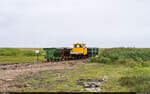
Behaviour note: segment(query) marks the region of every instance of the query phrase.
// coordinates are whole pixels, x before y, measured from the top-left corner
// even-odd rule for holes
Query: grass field
[[[126,68],[123,66],[116,68],[116,66],[114,65],[110,65],[95,63],[97,64],[93,64],[81,66],[76,69],[70,70],[63,70],[47,71],[43,71],[36,73],[25,74],[24,76],[20,76],[22,77],[20,78],[15,79],[17,80],[24,83],[28,84],[31,87],[29,88],[21,88],[16,91],[23,91],[30,92],[28,91],[35,92],[43,92],[41,91],[56,92],[63,91],[67,92],[84,91],[86,92],[85,88],[84,88],[81,86],[76,84],[76,81],[82,78],[97,79],[101,78],[101,80],[104,76],[108,76],[109,80],[107,83],[102,83],[104,88],[103,91],[108,91],[109,88],[109,91],[129,91],[128,88],[124,87],[120,89],[118,88],[122,86],[117,81],[122,75],[120,69],[124,69],[121,71],[128,70],[128,68]],[[59,82],[60,81],[62,82]]]
[[[15,79],[18,81],[26,84],[30,87],[24,88],[17,88],[19,89],[13,91],[17,91],[34,92],[61,92],[59,91],[68,92],[90,92],[81,86],[76,84],[76,81],[82,78],[97,79],[106,77],[109,79],[105,82],[103,82],[101,83],[102,91],[100,92],[149,92],[150,83],[149,80],[150,82],[149,76],[150,78],[150,67],[146,67],[145,66],[146,70],[145,74],[142,73],[144,68],[142,67],[137,69],[139,70],[135,72],[133,68],[124,66],[124,65],[115,64],[111,64],[93,63],[95,64],[88,63],[88,64],[81,66],[76,69],[70,70],[63,70],[47,71],[43,71],[35,73],[24,74],[24,75],[18,78]]]
[[[44,57],[45,56],[40,56],[38,57],[38,61],[37,60],[37,56],[0,56],[0,64],[11,64],[22,63],[35,62],[36,62],[46,61]]]
[[[112,48],[108,49],[101,49],[97,59],[96,61],[99,62],[103,63],[108,62],[106,63],[111,63],[115,62],[119,60],[132,60],[138,62],[140,62],[150,60],[150,48]]]
[[[149,90],[150,84],[150,50],[149,48],[145,49],[139,48],[113,48],[111,49],[101,49],[99,54],[96,58],[91,58],[90,62],[85,64],[81,66],[78,66],[77,69],[67,70],[57,70],[39,71],[41,72],[23,74],[23,75],[16,78],[16,81],[26,84],[29,87],[21,87],[14,90],[12,91],[18,91],[43,92],[41,91],[48,92],[64,91],[67,92],[71,91],[74,92],[83,91],[87,92],[88,90],[79,85],[77,85],[76,81],[82,78],[97,79],[108,78],[106,82],[101,82],[102,92],[150,92],[150,88]],[[36,61],[36,57],[34,56],[22,56],[24,57],[16,56],[0,56],[0,62],[4,63],[8,63],[19,62],[19,63],[24,62],[32,62]],[[41,61],[45,60],[43,55],[39,57]],[[69,62],[70,66],[74,64],[70,62]]]
[[[45,51],[44,53],[43,49],[39,48],[0,48],[0,64],[8,64],[19,63],[34,62],[47,61],[44,59],[44,57]],[[36,51],[37,49],[41,51],[40,52],[39,56],[38,61],[37,61],[37,57],[35,53],[35,49]]]
[[[97,62],[105,64],[118,65],[115,67],[120,67],[122,65],[128,68],[128,69],[126,72],[124,69],[120,69],[120,71],[123,71],[123,77],[122,77],[117,81],[121,82],[121,87],[126,87],[130,88],[130,91],[142,92],[146,91],[150,91],[149,87],[150,87],[150,54],[150,48],[113,48],[111,49],[105,49],[101,50],[100,54],[96,57],[91,59],[91,62]],[[110,67],[111,69],[111,66]]]

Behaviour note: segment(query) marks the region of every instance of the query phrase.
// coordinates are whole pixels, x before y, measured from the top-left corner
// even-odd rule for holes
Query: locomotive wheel
[[[80,59],[80,55],[78,55],[78,59]]]
[[[72,56],[71,59],[74,60],[74,56]]]
[[[75,61],[77,58],[77,56],[75,56]]]
[[[77,59],[78,61],[79,57],[77,54]]]
[[[81,55],[80,54],[78,59],[81,59]]]

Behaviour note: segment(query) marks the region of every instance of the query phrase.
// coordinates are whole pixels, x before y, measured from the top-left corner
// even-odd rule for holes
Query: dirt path
[[[86,60],[77,60],[73,61],[66,61],[56,62],[40,63],[33,63],[35,64],[31,63],[33,64],[28,63],[24,64],[18,64],[6,65],[0,66],[0,92],[4,92],[9,90],[14,87],[15,82],[13,81],[15,77],[16,77],[22,74],[30,72],[36,72],[46,70],[50,70],[65,69],[73,69],[77,67],[77,66],[85,63],[86,62],[88,61]],[[67,63],[69,62],[72,62],[72,64]]]

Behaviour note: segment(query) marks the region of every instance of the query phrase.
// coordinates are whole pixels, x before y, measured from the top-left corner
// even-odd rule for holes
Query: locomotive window
[[[82,48],[82,46],[80,45],[75,45],[75,48]]]

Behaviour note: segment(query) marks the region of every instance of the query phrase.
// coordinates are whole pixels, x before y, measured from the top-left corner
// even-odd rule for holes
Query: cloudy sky
[[[136,47],[150,47],[150,0],[0,0],[0,47],[63,47],[71,47],[72,43],[81,42],[86,43],[90,47],[131,47],[135,46]]]

